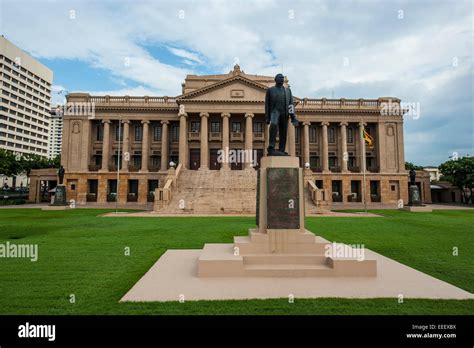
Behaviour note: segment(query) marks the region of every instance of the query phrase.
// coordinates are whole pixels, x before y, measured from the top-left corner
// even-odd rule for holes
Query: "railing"
[[[371,167],[367,167],[367,171],[373,173],[377,173],[379,172],[379,168],[378,166],[375,166]]]
[[[97,171],[101,169],[101,166],[99,165],[95,165],[95,164],[93,165],[89,165],[88,167],[89,171]]]
[[[157,211],[169,205],[172,197],[172,188],[177,186],[177,180],[182,169],[182,164],[180,163],[175,170],[173,167],[169,169],[167,177],[165,179],[165,185],[161,188],[156,188],[154,194],[154,210]]]
[[[107,194],[107,199],[106,197],[107,202],[115,202],[116,200],[116,195],[115,193],[109,194],[111,193]]]
[[[264,138],[264,133],[262,132],[254,132],[253,135],[253,140],[256,141],[262,141],[266,140]]]
[[[138,172],[140,170],[141,166],[129,165],[128,169],[130,173],[131,172]]]
[[[371,202],[381,202],[381,197],[380,195],[372,194],[371,195]]]
[[[362,200],[361,195],[360,195],[356,193],[351,193],[353,194],[348,195],[348,202],[361,202]]]
[[[341,171],[341,167],[337,166],[332,166],[334,167],[330,167],[330,171],[334,173],[340,173]]]
[[[160,166],[156,165],[150,165],[149,167],[149,171],[152,172],[156,172],[160,171],[161,167],[161,164]]]
[[[233,141],[243,141],[244,137],[243,133],[241,132],[231,132],[230,140]]]
[[[309,190],[312,202],[317,206],[326,205],[328,204],[326,197],[327,197],[327,191],[323,189],[319,189],[312,180],[308,180],[307,182],[308,190]]]
[[[109,105],[126,104],[130,105],[135,104],[146,104],[150,105],[157,104],[167,104],[171,106],[177,105],[175,97],[169,97],[165,96],[161,97],[150,97],[146,96],[142,97],[136,96],[91,96],[83,101],[89,101],[98,104],[105,104]],[[76,97],[73,94],[72,97]]]
[[[97,202],[97,194],[93,193],[90,193],[86,194],[86,202]]]
[[[335,202],[342,202],[342,200],[343,202],[342,195],[336,192],[333,192],[332,195],[332,201]]]
[[[348,167],[348,170],[351,172],[356,173],[360,173],[360,167],[356,166],[352,166],[354,167]]]
[[[209,141],[221,141],[222,139],[222,134],[219,132],[209,132]]]
[[[314,172],[321,173],[322,171],[322,167],[313,167],[311,168],[312,172]]]
[[[382,103],[388,103],[390,99],[371,99],[367,100],[361,99],[328,99],[324,98],[320,99],[315,99],[305,98],[296,106],[300,108],[315,109],[377,109],[381,108],[384,104]],[[400,102],[398,99],[394,98],[390,100],[393,105]]]
[[[200,139],[200,132],[188,132],[188,140],[191,141],[195,141],[195,140],[199,141]]]
[[[138,195],[134,193],[128,193],[127,196],[127,202],[137,202],[138,198]]]

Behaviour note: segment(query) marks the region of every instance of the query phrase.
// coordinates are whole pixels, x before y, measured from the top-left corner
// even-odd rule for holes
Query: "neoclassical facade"
[[[85,106],[86,114],[73,110],[64,114],[62,163],[66,170],[69,199],[75,199],[77,203],[114,201],[117,191],[120,203],[135,202],[142,204],[153,201],[155,189],[164,186],[171,161],[187,171],[246,170],[255,172],[267,146],[268,130],[264,117],[265,90],[274,84],[274,77],[246,74],[237,65],[227,74],[198,76],[189,74],[182,85],[182,94],[176,97],[91,96],[85,93],[72,93],[67,96],[68,105]],[[305,168],[305,179],[322,191],[324,200],[329,203],[362,202],[362,193],[366,195],[367,203],[395,204],[401,200],[407,202],[407,173],[404,166],[403,118],[399,99],[387,97],[369,100],[359,99],[317,99],[294,97],[300,126],[289,125],[287,150],[290,155],[299,157],[301,166]],[[360,135],[362,128],[375,140],[373,147],[365,147]],[[253,154],[255,162],[242,161],[233,155],[243,151]],[[363,182],[364,147],[366,166],[364,191]],[[120,162],[119,184],[117,188],[117,167]]]

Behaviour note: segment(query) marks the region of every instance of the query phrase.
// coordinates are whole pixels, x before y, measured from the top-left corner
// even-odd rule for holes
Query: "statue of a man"
[[[409,171],[410,183],[411,186],[416,185],[415,183],[416,179],[416,171],[413,169],[412,169]]]
[[[265,105],[265,113],[266,123],[270,125],[269,134],[269,145],[267,155],[270,156],[286,156],[289,154],[285,151],[288,125],[288,118],[290,117],[293,125],[297,126],[299,122],[296,118],[291,90],[283,85],[284,81],[284,76],[278,73],[275,77],[275,86],[268,88],[266,92]],[[275,147],[277,132],[279,132],[279,149],[275,151]]]
[[[65,174],[65,170],[62,165],[61,165],[57,173],[58,173],[58,176],[59,180],[58,184],[61,185],[63,184],[64,174]]]

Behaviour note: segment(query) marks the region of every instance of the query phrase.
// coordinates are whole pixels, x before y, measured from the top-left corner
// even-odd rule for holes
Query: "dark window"
[[[330,127],[328,130],[328,143],[335,143],[335,129],[334,127]]]
[[[200,130],[200,122],[198,121],[192,121],[190,126],[191,132],[199,132]]]
[[[263,133],[263,123],[261,122],[254,122],[253,125],[253,132],[256,133]]]
[[[219,133],[220,131],[220,122],[211,122],[211,132],[214,133]]]
[[[329,166],[330,167],[336,167],[337,163],[337,157],[334,157],[332,156],[328,158]]]
[[[97,135],[96,140],[99,141],[103,141],[103,126],[104,125],[100,124],[97,127]]]
[[[241,123],[239,122],[233,122],[232,125],[232,132],[241,132]]]
[[[162,127],[158,125],[155,125],[154,128],[154,141],[161,141]]]
[[[309,130],[309,142],[312,143],[316,143],[317,141],[317,131],[316,127],[310,127]]]
[[[153,166],[157,167],[161,165],[161,156],[152,156],[151,158],[152,166]]]
[[[135,141],[142,141],[143,135],[143,130],[142,125],[135,125],[134,131],[134,135]]]
[[[310,168],[315,168],[319,167],[319,157],[315,156],[310,156]]]
[[[353,138],[353,128],[347,128],[346,139],[347,137],[347,143],[353,143],[354,139]]]
[[[133,156],[133,166],[136,167],[141,167],[141,156]]]
[[[115,140],[118,141],[119,141],[119,128],[118,124],[115,128]],[[123,138],[123,127],[120,127],[121,138],[120,140],[124,139]]]
[[[171,128],[171,141],[175,142],[178,141],[179,141],[179,126],[177,125],[173,125]]]

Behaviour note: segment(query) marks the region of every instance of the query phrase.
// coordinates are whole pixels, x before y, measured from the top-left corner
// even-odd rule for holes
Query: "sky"
[[[469,0],[410,0],[406,1],[384,0],[275,1],[269,0],[195,1],[107,0],[58,1],[54,0],[0,0],[0,33],[54,71],[53,103],[62,102],[66,92],[86,92],[97,95],[161,95],[175,96],[181,94],[181,84],[187,74],[212,74],[229,72],[237,61],[246,73],[272,76],[281,71],[287,76],[295,96],[313,98],[374,98],[391,95],[419,107],[420,115],[404,117],[405,160],[421,165],[438,165],[453,156],[474,155],[473,70],[473,2]]]

